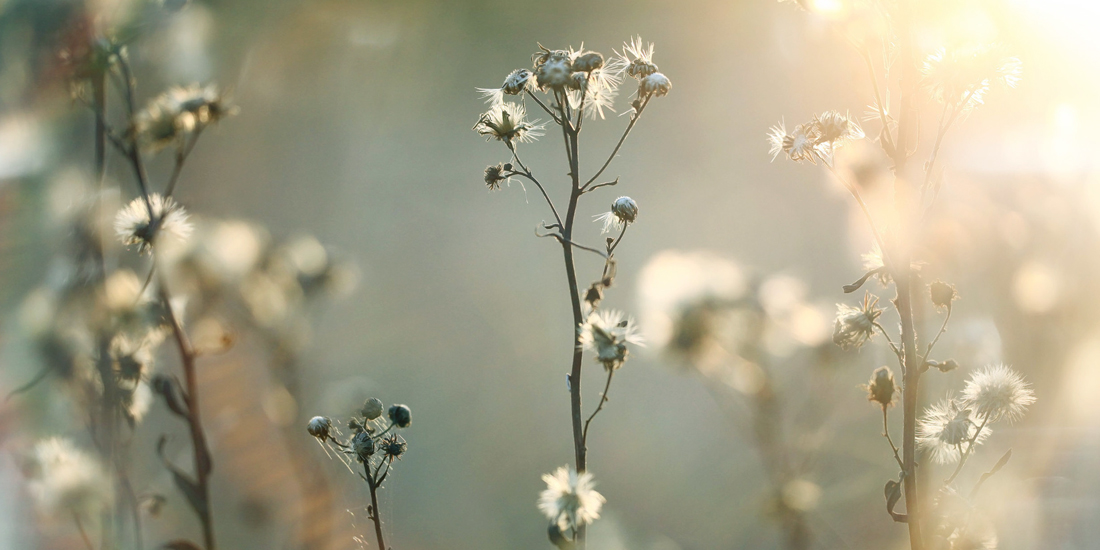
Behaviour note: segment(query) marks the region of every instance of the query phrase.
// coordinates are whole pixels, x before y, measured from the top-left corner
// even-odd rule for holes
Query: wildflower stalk
[[[200,520],[205,550],[215,550],[216,546],[209,494],[209,477],[212,470],[212,464],[201,420],[195,362],[197,355],[182,327],[180,320],[172,305],[163,276],[159,282],[160,299],[172,331],[180,357],[185,383],[182,399],[185,406],[182,415],[188,425],[192,446],[194,477],[192,481],[173,469],[173,474],[180,489],[185,492],[189,502]],[[127,142],[112,140],[131,166],[151,223],[159,223],[150,196],[148,178],[136,132],[130,130],[127,134]],[[128,119],[135,122],[137,114],[134,96],[134,82],[131,70],[124,56],[119,56],[119,66]],[[193,147],[201,125],[190,142],[177,155],[177,160],[169,186],[174,188],[184,161]],[[150,273],[150,280],[156,271],[156,256],[154,255]],[[98,116],[96,120],[104,120],[105,116]]]
[[[113,465],[115,492],[126,498],[118,498],[113,516],[114,527],[112,532],[112,514],[105,510],[101,524],[102,547],[106,548],[114,545],[115,539],[122,531],[123,508],[128,506],[132,521],[135,548],[143,548],[140,509],[127,473],[123,455],[119,447],[118,428],[121,422],[121,404],[116,385],[112,383],[114,376],[110,355],[110,337],[103,335],[97,341],[98,353],[96,364],[97,371],[103,383],[103,393],[100,408],[96,438],[106,464]],[[93,98],[90,106],[95,116],[94,125],[94,176],[98,193],[95,200],[94,211],[99,212],[102,207],[102,194],[106,171],[109,130],[106,120],[107,106],[107,69],[98,69],[90,76]],[[103,243],[97,243],[92,250],[96,265],[96,282],[105,284],[108,277]]]
[[[514,70],[499,89],[480,89],[493,105],[473,128],[481,135],[504,142],[517,168],[510,163],[487,167],[484,178],[491,191],[512,176],[519,176],[537,185],[553,215],[554,224],[542,223],[545,235],[536,230],[537,237],[553,237],[561,245],[572,314],[573,352],[568,378],[571,423],[575,468],[544,476],[549,488],[539,506],[551,521],[549,536],[553,545],[584,549],[586,524],[599,517],[598,510],[604,498],[591,490],[591,475],[587,471],[587,435],[592,421],[604,407],[615,370],[627,359],[627,343],[640,344],[630,320],[615,312],[595,312],[607,286],[611,286],[614,275],[613,253],[625,233],[626,225],[634,222],[639,208],[632,198],[620,197],[603,217],[606,233],[612,225],[621,230],[617,239],[607,238],[606,251],[576,243],[573,235],[580,198],[594,189],[617,184],[617,180],[593,185],[613,161],[652,97],[666,95],[672,85],[651,61],[653,46],[644,47],[640,38],[625,45],[619,59],[608,64],[600,53],[541,49],[534,56],[535,71]],[[569,177],[568,204],[560,212],[542,183],[520,158],[516,145],[542,135],[546,124],[525,120],[526,109],[522,104],[503,102],[503,95],[530,97],[560,128]],[[589,180],[582,179],[580,163],[580,134],[585,113],[602,117],[604,108],[609,106],[624,71],[638,80],[638,92],[631,104],[630,119],[610,154]],[[583,351],[586,347],[597,352],[597,357],[607,371],[607,381],[595,410],[585,419],[582,398]],[[591,252],[605,259],[603,276],[583,294],[584,306],[574,258],[574,248]],[[582,505],[561,495],[578,492],[591,497]],[[536,92],[546,93],[545,102]]]
[[[200,519],[205,550],[216,550],[216,545],[211,514],[208,481],[212,469],[212,465],[201,421],[195,363],[196,354],[173,309],[166,288],[161,280],[161,300],[166,311],[180,356],[185,378],[186,391],[183,396],[187,414],[185,418],[191,437],[195,478],[193,489],[196,493],[199,504],[194,507]]]
[[[910,140],[918,114],[915,102],[918,80],[914,60],[910,21],[910,0],[900,0],[898,4],[898,29],[900,52],[899,120],[893,153],[894,189],[900,240],[890,259],[897,293],[894,303],[900,317],[903,360],[902,404],[903,412],[903,431],[902,452],[904,477],[903,482],[907,521],[911,550],[923,550],[921,503],[918,494],[916,463],[916,431],[919,378],[921,374],[912,304],[915,294],[911,266],[913,229],[912,184],[915,179],[908,164]]]
[[[387,550],[382,529],[378,501],[377,492],[382,480],[378,478],[378,474],[384,461],[379,463],[374,473],[371,473],[369,462],[364,462],[365,477],[368,483],[371,500],[371,512],[370,516],[373,522],[378,543],[379,550]],[[388,466],[386,472],[388,475]]]

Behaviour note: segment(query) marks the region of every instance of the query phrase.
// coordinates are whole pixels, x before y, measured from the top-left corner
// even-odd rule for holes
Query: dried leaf
[[[886,502],[887,511],[894,521],[903,523],[907,523],[907,515],[894,512],[894,507],[900,499],[902,494],[902,486],[899,481],[890,480],[885,483],[884,491]]]

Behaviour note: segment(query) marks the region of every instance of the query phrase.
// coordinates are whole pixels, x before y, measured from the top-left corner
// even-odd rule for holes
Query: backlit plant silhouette
[[[866,137],[858,122],[845,112],[828,111],[790,128],[782,123],[772,128],[768,137],[773,159],[782,156],[796,163],[820,164],[845,186],[864,215],[874,237],[874,249],[866,257],[865,273],[843,291],[857,293],[872,277],[897,291],[891,302],[901,322],[897,340],[884,328],[879,298],[867,292],[857,306],[839,305],[832,340],[844,349],[858,349],[880,333],[896,356],[901,375],[900,389],[889,366],[876,369],[867,385],[868,399],[881,408],[884,435],[899,469],[899,477],[885,484],[886,511],[895,521],[907,524],[911,549],[987,547],[996,535],[981,527],[972,501],[984,481],[1008,462],[1009,452],[968,492],[960,491],[953,483],[978,444],[988,435],[991,423],[1016,420],[1035,399],[1024,379],[1003,365],[990,366],[974,373],[960,394],[929,407],[919,419],[918,387],[922,375],[931,371],[947,372],[958,367],[955,361],[934,359],[935,346],[947,328],[956,294],[954,286],[938,281],[926,288],[919,276],[922,227],[941,191],[942,173],[936,169],[945,136],[955,124],[996,89],[1011,88],[1018,82],[1021,64],[996,45],[966,44],[929,52],[919,52],[913,38],[916,3],[904,0],[896,2],[866,2],[852,7],[882,33],[857,32],[839,23],[835,29],[857,49],[867,68],[874,99],[867,119],[879,127],[875,135],[894,175],[894,211],[874,212],[863,199],[859,189],[834,167],[835,154],[845,143]],[[931,499],[919,494],[918,477],[917,455],[923,449],[938,463],[958,462]],[[944,315],[939,332],[922,345],[914,322],[914,302],[927,299]],[[938,120],[924,164],[913,162],[922,144],[921,107],[929,102],[940,103]],[[888,412],[901,389],[902,431],[899,449],[890,434]],[[894,510],[904,497],[905,514]],[[871,51],[885,52],[880,60]]]
[[[491,108],[479,118],[473,129],[488,140],[501,142],[510,154],[510,160],[485,168],[484,180],[489,190],[497,190],[515,178],[535,185],[548,205],[551,222],[543,222],[539,236],[555,238],[562,248],[572,311],[573,358],[568,376],[575,465],[544,477],[548,485],[538,505],[550,521],[550,540],[560,547],[585,546],[585,526],[598,517],[604,498],[592,489],[592,476],[587,470],[588,427],[606,403],[613,376],[629,357],[628,345],[641,345],[633,319],[618,311],[598,309],[606,289],[614,283],[616,265],[614,254],[630,225],[636,222],[640,209],[633,198],[622,196],[612,201],[608,212],[599,217],[603,232],[613,234],[600,246],[583,245],[577,240],[576,213],[581,198],[602,188],[618,185],[618,179],[600,181],[652,99],[668,94],[672,84],[653,61],[654,47],[638,38],[624,45],[621,52],[610,58],[586,49],[552,50],[542,47],[533,56],[533,70],[519,68],[510,73],[499,88],[480,89]],[[608,156],[590,176],[582,175],[580,137],[586,119],[602,119],[610,112],[622,81],[629,76],[637,83],[630,102],[624,131]],[[560,211],[549,194],[555,189],[521,158],[519,146],[544,136],[551,124],[561,130],[568,176],[568,198],[565,209]],[[591,351],[608,374],[599,402],[588,416],[584,415],[581,388],[584,351]],[[598,278],[585,289],[579,284],[573,254],[577,250],[595,254],[604,259],[604,269]],[[528,117],[529,106],[550,118],[546,122]]]

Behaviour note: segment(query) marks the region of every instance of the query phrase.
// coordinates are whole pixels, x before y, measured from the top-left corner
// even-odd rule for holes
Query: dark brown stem
[[[632,115],[630,120],[622,135],[610,155],[601,167],[581,188],[582,191],[586,190],[594,181],[598,179],[612,162],[644,110],[653,95],[648,95],[640,106],[636,113]]]
[[[579,178],[579,137],[576,131],[572,129],[565,105],[562,106],[563,132],[566,141],[571,183],[570,199],[562,231],[563,243],[563,253],[573,317],[573,322],[571,328],[573,336],[573,355],[569,381],[571,418],[576,468],[577,473],[585,473],[587,451],[583,425],[583,407],[581,389],[583,359],[580,338],[579,328],[583,320],[579,288],[573,255],[573,245],[569,244],[572,234],[578,202],[582,194]],[[578,550],[584,550],[586,545],[585,528],[578,528],[575,537]]]
[[[552,200],[551,200],[542,184],[537,180],[533,174],[522,161],[519,157],[514,144],[509,140],[504,142],[511,152],[516,163],[522,170],[522,172],[515,172],[516,174],[526,178],[536,185],[544,197],[553,214],[558,225],[561,226],[562,221]]]
[[[161,300],[168,316],[180,355],[185,378],[186,393],[183,397],[186,405],[187,417],[192,443],[196,490],[203,505],[196,511],[199,516],[202,529],[205,550],[216,550],[216,545],[212,519],[208,480],[212,469],[212,465],[204,432],[201,422],[197,376],[195,365],[196,354],[173,309],[163,279],[161,285]]]
[[[608,399],[607,395],[616,369],[608,369],[608,374],[604,389],[601,395],[600,401],[597,407],[585,422],[582,435],[582,438],[586,443],[589,426],[594,418],[603,408]]]
[[[368,483],[371,500],[371,516],[375,528],[378,545],[379,550],[387,550],[384,539],[381,522],[377,494],[378,486],[374,475],[371,471],[369,462],[364,462],[365,477]]]
[[[186,160],[194,148],[205,126],[200,124],[191,135],[187,143],[177,151],[176,161],[171,175],[163,196],[168,197],[172,195],[176,186],[184,164]]]

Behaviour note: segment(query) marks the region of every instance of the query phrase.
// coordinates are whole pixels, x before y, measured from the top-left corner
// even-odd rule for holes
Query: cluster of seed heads
[[[348,422],[347,427],[354,433],[348,442],[340,441],[331,419],[323,416],[315,416],[307,424],[308,433],[322,441],[331,441],[361,462],[367,462],[380,451],[384,460],[392,461],[401,457],[407,449],[407,443],[399,434],[389,432],[395,428],[407,428],[411,423],[411,410],[408,406],[401,404],[392,405],[387,409],[379,399],[373,397],[366,400],[364,404]],[[382,428],[379,421],[385,411],[389,421],[389,426]]]

